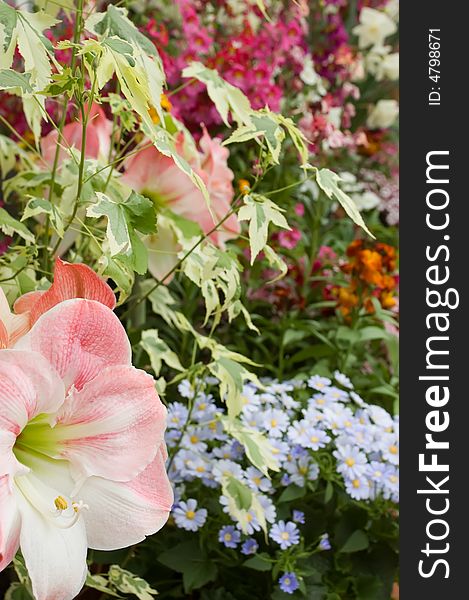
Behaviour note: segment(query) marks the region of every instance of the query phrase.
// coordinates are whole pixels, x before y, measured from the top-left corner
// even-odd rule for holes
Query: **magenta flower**
[[[287,249],[292,249],[296,247],[302,236],[301,231],[297,229],[293,228],[293,229],[286,231],[280,231],[278,234],[278,238],[279,244],[283,247]]]

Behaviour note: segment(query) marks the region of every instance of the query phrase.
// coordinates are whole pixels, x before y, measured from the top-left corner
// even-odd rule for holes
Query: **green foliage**
[[[87,208],[87,216],[97,218],[106,217],[107,221],[106,235],[109,246],[111,257],[119,257],[120,261],[126,263],[138,273],[142,275],[146,273],[148,260],[147,251],[137,232],[144,234],[156,232],[156,215],[154,206],[151,201],[135,192],[131,192],[130,196],[124,201],[115,201],[105,194],[97,192],[98,201]]]

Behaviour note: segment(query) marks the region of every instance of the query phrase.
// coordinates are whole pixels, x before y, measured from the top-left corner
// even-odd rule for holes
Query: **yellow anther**
[[[276,427],[278,423],[279,422],[275,419],[272,419],[271,422],[271,427]]]
[[[355,488],[359,488],[360,486],[360,481],[358,479],[354,479],[352,483],[353,483],[353,487]]]
[[[206,470],[204,466],[198,466],[196,469],[197,472],[202,473],[206,471],[204,470]]]
[[[190,438],[190,442],[193,444],[194,444],[198,443],[199,439],[196,435],[192,435]]]
[[[346,466],[352,467],[355,463],[355,459],[354,459],[350,457],[346,459],[345,462],[348,465]]]
[[[54,503],[57,509],[62,511],[67,509],[68,508],[68,504],[66,500],[63,496],[59,496],[55,498]]]
[[[389,448],[389,452],[392,454],[396,454],[398,453],[398,449],[397,446],[393,445],[392,444]]]

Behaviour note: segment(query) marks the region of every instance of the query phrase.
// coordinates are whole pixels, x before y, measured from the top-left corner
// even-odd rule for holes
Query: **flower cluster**
[[[225,477],[232,477],[250,489],[262,508],[263,517],[270,526],[270,537],[282,550],[300,542],[300,531],[298,525],[304,523],[304,514],[294,510],[290,520],[279,520],[276,503],[279,492],[291,485],[306,489],[320,478],[325,477],[341,486],[355,500],[389,499],[398,502],[398,418],[392,416],[379,406],[368,404],[354,391],[350,379],[336,371],[335,382],[323,376],[312,376],[306,384],[295,380],[280,383],[267,380],[260,386],[251,383],[244,386],[241,420],[248,429],[266,435],[280,469],[271,479],[250,464],[240,443],[224,431],[220,418],[224,411],[209,393],[199,392],[196,397],[187,380],[179,386],[181,395],[189,399],[190,408],[184,403],[177,401],[169,405],[167,440],[171,455],[169,475],[175,487],[176,502],[173,514],[177,526],[191,530],[201,528],[207,520],[206,508],[197,507],[204,489],[218,490],[221,508],[235,522],[220,529],[219,541],[230,549],[243,544],[243,553],[251,553],[255,543],[239,536],[240,531],[249,536],[261,530],[261,520],[255,510],[251,510],[245,523],[234,517],[229,507],[229,499],[223,494],[222,485]],[[326,455],[334,457],[334,466],[330,469],[322,459]],[[200,497],[186,499],[189,492]]]
[[[395,292],[397,286],[396,265],[396,252],[395,248],[387,244],[379,242],[372,245],[361,240],[356,240],[347,247],[348,261],[341,266],[342,271],[349,276],[349,284],[345,286],[337,286],[334,290],[339,309],[345,317],[349,317],[352,311],[363,306],[368,313],[372,314],[376,311],[373,305],[372,298],[376,298],[384,309],[391,309],[395,307],[397,302]]]

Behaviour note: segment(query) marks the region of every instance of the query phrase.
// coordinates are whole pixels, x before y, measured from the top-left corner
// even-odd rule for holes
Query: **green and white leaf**
[[[148,355],[154,372],[157,377],[160,373],[163,362],[171,368],[180,371],[184,371],[184,368],[181,364],[177,354],[169,348],[165,341],[160,338],[158,330],[154,329],[142,331],[142,338],[140,344]]]
[[[135,596],[140,600],[154,600],[154,596],[158,593],[146,581],[141,578],[122,568],[118,565],[112,565],[109,569],[108,576],[110,584],[119,591],[126,594],[131,594]]]
[[[270,223],[284,229],[290,229],[290,228],[283,214],[285,211],[279,207],[267,197],[256,194],[252,194],[244,197],[244,204],[239,211],[238,216],[239,221],[249,221],[249,239],[251,255],[251,265],[253,264],[257,256],[264,248],[267,244],[268,236],[268,231]]]
[[[206,67],[201,62],[192,62],[182,72],[183,77],[188,78],[194,78],[206,85],[208,94],[215,106],[226,126],[230,126],[227,114],[231,111],[232,116],[239,126],[244,125],[251,125],[252,111],[250,103],[248,99],[240,89],[227,82],[219,75],[217,71]]]
[[[0,230],[6,235],[11,236],[17,234],[26,241],[34,244],[35,240],[34,236],[24,224],[17,220],[12,217],[5,209],[0,207]]]
[[[279,471],[279,465],[278,461],[275,457],[275,449],[264,435],[260,432],[246,426],[238,419],[220,417],[226,432],[240,442],[244,447],[248,458],[252,464],[268,477],[268,470]]]
[[[45,113],[45,98],[34,94],[43,90],[51,82],[52,62],[60,72],[61,67],[55,60],[52,45],[42,32],[59,22],[55,18],[41,10],[34,13],[23,10],[16,10],[7,5],[4,1],[0,0],[0,69],[8,70],[12,67],[15,48],[17,48],[24,61],[24,71],[22,75],[29,74],[27,84],[19,85],[23,99],[23,106],[26,118],[38,142],[41,133],[40,125]],[[27,80],[23,77],[23,83]]]
[[[316,180],[318,185],[324,192],[328,198],[337,200],[351,219],[358,225],[364,229],[373,239],[375,238],[366,225],[353,199],[344,192],[339,186],[341,179],[335,172],[325,168],[320,170],[316,169]]]
[[[265,512],[260,503],[255,492],[250,491],[251,495],[250,507],[246,508],[247,494],[244,499],[239,497],[240,486],[244,485],[238,482],[239,486],[232,486],[234,477],[230,476],[222,478],[222,493],[228,501],[227,508],[232,519],[238,522],[243,533],[247,534],[249,529],[249,524],[251,520],[248,513],[253,513],[262,529],[267,534],[267,525],[265,517]],[[243,506],[241,509],[240,504]]]
[[[44,198],[37,198],[33,197],[29,201],[24,210],[21,222],[31,217],[45,214],[49,216],[51,224],[59,237],[62,238],[64,234],[64,228],[63,219],[57,207]]]

